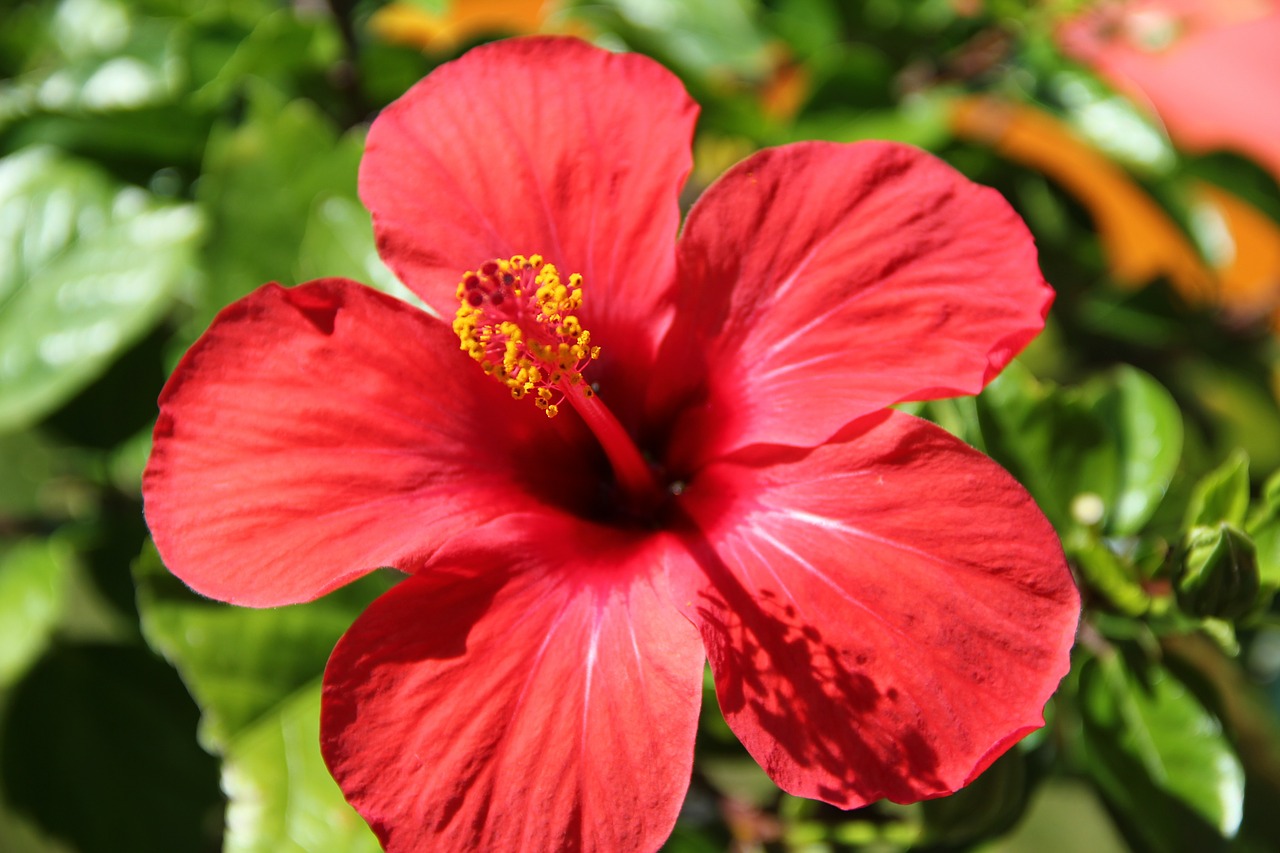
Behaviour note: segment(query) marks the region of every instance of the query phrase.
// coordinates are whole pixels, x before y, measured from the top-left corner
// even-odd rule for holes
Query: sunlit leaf
[[[987,450],[1020,478],[1061,531],[1076,523],[1098,523],[1107,533],[1126,534],[1138,531],[1155,510],[1168,487],[1181,455],[1183,430],[1180,412],[1170,395],[1153,378],[1127,365],[1076,388],[1059,389],[1039,383],[1017,365],[1007,369],[978,400],[978,416]],[[1097,520],[1075,518],[1080,497],[1101,502],[1102,512]]]
[[[134,566],[143,628],[148,643],[175,665],[202,710],[200,738],[205,747],[223,756],[223,786],[229,798],[225,849],[228,853],[379,850],[372,833],[345,801],[322,762],[318,737],[320,679],[331,648],[367,604],[389,586],[390,579],[381,575],[366,578],[308,604],[262,610],[235,607],[198,597],[164,569],[150,546]]]
[[[290,285],[300,282],[300,250],[314,201],[325,194],[355,198],[357,170],[363,149],[363,138],[354,133],[340,137],[336,126],[306,100],[287,101],[263,83],[251,88],[248,113],[242,125],[220,130],[210,139],[198,199],[209,215],[211,231],[204,257],[210,280],[196,319],[199,332],[220,308],[271,280]]]
[[[399,297],[425,309],[421,300],[399,281],[383,262],[377,252],[369,213],[357,200],[343,195],[328,195],[316,199],[307,222],[299,257],[299,277],[304,280],[328,277],[346,277]]]
[[[210,751],[221,751],[241,732],[276,709],[278,704],[318,678],[335,643],[369,602],[388,586],[388,579],[376,575],[308,604],[269,609],[235,607],[198,596],[162,567],[154,548],[149,544],[134,566],[142,628],[148,644],[176,666],[202,710],[200,740]]]
[[[1223,850],[1223,840],[1234,836],[1241,822],[1244,791],[1244,772],[1217,719],[1168,671],[1152,664],[1135,673],[1117,653],[1087,661],[1080,677],[1080,696],[1088,772],[1131,830],[1155,850]]]
[[[1234,525],[1243,525],[1249,502],[1249,457],[1244,451],[1236,450],[1220,466],[1204,476],[1195,487],[1188,505],[1183,525],[1186,529],[1196,525],[1215,525],[1224,520]]]
[[[1175,401],[1166,389],[1148,375],[1130,366],[1123,365],[1110,376],[1110,385],[1098,399],[1099,412],[1105,419],[1119,450],[1118,482],[1107,521],[1107,531],[1118,534],[1136,533],[1152,515],[1169,486],[1181,457],[1183,437],[1182,415]]]
[[[284,699],[231,740],[224,755],[223,786],[229,799],[223,853],[320,853],[327,850],[348,853],[378,853],[381,848],[371,830],[347,802],[325,766],[319,747],[320,684],[317,678]]]
[[[67,566],[72,554],[66,544],[56,540],[29,539],[6,548],[0,545],[0,688],[11,683],[35,658],[44,648],[60,615],[66,593]]]
[[[115,356],[147,330],[165,309],[175,288],[193,273],[194,249],[201,233],[201,218],[194,206],[162,202],[141,188],[117,185],[96,169],[47,149],[26,149],[0,161],[0,431],[30,423],[42,417],[97,376]]]

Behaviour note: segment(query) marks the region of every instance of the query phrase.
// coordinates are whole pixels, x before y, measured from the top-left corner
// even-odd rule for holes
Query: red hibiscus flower
[[[655,850],[672,829],[690,777],[704,660],[709,659],[724,717],[782,789],[851,808],[884,797],[908,802],[957,790],[1041,721],[1043,706],[1067,668],[1079,601],[1053,531],[1024,490],[994,463],[933,425],[886,408],[899,401],[978,392],[1039,330],[1050,299],[1027,231],[1002,198],[904,145],[803,143],[764,151],[739,164],[704,193],[675,239],[696,108],[673,75],[643,56],[611,54],[571,39],[529,38],[480,47],[431,74],[373,123],[360,178],[384,259],[438,316],[344,280],[322,280],[287,290],[270,284],[224,310],[178,366],[165,391],[144,486],[148,519],[166,565],[200,593],[241,605],[272,606],[309,600],[379,566],[394,566],[410,576],[373,604],[336,647],[325,674],[321,746],[334,777],[389,850]]]

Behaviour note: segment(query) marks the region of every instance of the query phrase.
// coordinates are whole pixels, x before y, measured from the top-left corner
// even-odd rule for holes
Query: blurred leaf
[[[58,540],[28,539],[0,551],[0,689],[8,685],[27,667],[44,648],[61,613],[66,591],[68,562],[72,559],[70,549]]]
[[[754,5],[744,0],[610,0],[582,9],[583,15],[590,13],[594,22],[605,9],[620,15],[625,29],[629,26],[646,42],[652,41],[656,52],[672,64],[702,80],[733,75],[746,79],[759,79],[769,71],[771,65],[766,37],[756,18]]]
[[[224,853],[315,853],[319,851],[341,851],[345,853],[377,853],[382,849],[369,827],[347,803],[324,763],[319,748],[320,682],[316,679],[276,705],[230,741],[224,757],[223,785],[229,799]]]
[[[49,833],[72,842],[81,853],[172,853],[176,850],[213,853],[218,847],[217,815],[221,802],[215,761],[198,747],[193,738],[198,713],[173,671],[142,648],[104,645],[80,645],[58,648],[43,657],[14,688],[3,720],[2,771],[8,801]]]
[[[54,444],[33,429],[0,435],[0,497],[0,516],[29,516],[39,514],[45,509],[41,493],[49,491],[50,482],[67,467],[65,457]]]
[[[1156,174],[1168,173],[1178,164],[1177,153],[1161,128],[1129,99],[1121,96],[1096,77],[1076,68],[1056,72],[1048,83],[1055,97],[1062,105],[1065,119],[1078,133],[1113,160],[1124,166]]]
[[[1116,449],[1101,419],[1075,394],[1057,392],[1052,386],[1040,383],[1017,363],[1009,365],[978,399],[978,413],[988,452],[1026,486],[1058,530],[1066,530],[1074,523],[1070,508],[1077,495],[1090,492],[1103,500],[1115,490],[1119,468]]]
[[[1139,616],[1147,612],[1151,603],[1151,597],[1138,581],[1134,571],[1124,562],[1099,537],[1090,535],[1081,537],[1069,536],[1064,542],[1079,568],[1084,579],[1090,588],[1100,593],[1120,612],[1129,616]]]
[[[196,595],[163,567],[153,545],[148,544],[133,566],[143,633],[149,645],[176,666],[202,710],[200,739],[210,751],[223,751],[235,737],[261,719],[278,711],[278,705],[320,677],[333,646],[362,610],[391,584],[388,578],[377,573],[310,603],[270,609],[252,609],[231,606]]]
[[[1268,480],[1264,486],[1261,499],[1249,517],[1246,528],[1253,538],[1256,549],[1258,566],[1262,582],[1265,588],[1280,590],[1280,471],[1276,471]]]
[[[97,113],[140,108],[170,101],[179,93],[183,83],[184,32],[178,20],[139,17],[130,6],[117,0],[63,0],[57,7],[49,28],[48,52],[39,65],[0,88],[0,127],[33,113]]]
[[[1066,853],[1070,851],[1087,851],[1091,853],[1130,853],[1130,849],[1119,836],[1098,798],[1086,784],[1074,780],[1050,779],[1035,794],[1025,817],[1012,832],[981,849],[990,853]]]
[[[1223,521],[1239,526],[1243,525],[1249,502],[1249,459],[1247,454],[1240,450],[1235,450],[1220,466],[1204,476],[1196,485],[1189,501],[1183,526],[1189,528],[1198,525],[1214,526]]]
[[[111,359],[150,327],[167,306],[173,289],[192,272],[194,248],[201,231],[199,214],[193,206],[163,203],[139,187],[119,187],[93,168],[43,148],[25,150],[0,161],[0,431],[34,422],[74,394],[106,368]]]
[[[333,645],[370,601],[390,586],[391,579],[379,572],[308,604],[262,610],[234,607],[199,597],[164,569],[153,547],[148,546],[135,565],[143,630],[148,642],[176,666],[203,711],[200,741],[224,757],[224,787],[228,794],[226,853],[334,850],[352,851],[379,850],[371,831],[346,803],[321,760],[318,735],[320,679]]]
[[[1185,388],[1185,393],[1195,399],[1213,420],[1213,436],[1218,453],[1223,454],[1241,447],[1260,470],[1273,470],[1280,466],[1280,443],[1275,439],[1280,433],[1280,409],[1264,383],[1256,380],[1245,365],[1229,367],[1201,356],[1179,363],[1176,376],[1171,380]]]
[[[1180,682],[1161,666],[1150,665],[1135,673],[1117,653],[1086,661],[1081,673],[1080,700],[1083,715],[1086,769],[1133,833],[1154,850],[1225,850],[1225,840],[1235,835],[1242,816],[1244,777],[1240,763],[1223,733],[1220,724]]]
[[[217,70],[194,94],[192,102],[205,107],[213,107],[228,101],[248,86],[270,85],[276,91],[289,92],[299,88],[300,78],[309,75],[319,77],[342,56],[341,36],[328,15],[303,15],[292,9],[277,8],[256,21],[251,31],[235,45],[234,49]]]
[[[195,320],[200,331],[221,308],[267,282],[298,283],[301,247],[314,201],[323,195],[355,198],[357,171],[363,148],[362,138],[352,133],[339,139],[337,127],[306,100],[288,101],[264,84],[250,86],[249,109],[244,124],[216,132],[210,142],[197,198],[208,213],[212,227],[204,258],[210,273],[208,286]]]
[[[1026,760],[1020,748],[1012,748],[998,759],[976,779],[964,788],[949,796],[925,801],[921,805],[926,838],[933,843],[961,844],[1000,834],[1012,827],[1025,811],[1030,793],[1027,779]]]
[[[1180,412],[1167,391],[1148,375],[1126,365],[1076,388],[1059,389],[1038,382],[1017,363],[1005,370],[978,399],[978,415],[987,451],[1020,479],[1061,532],[1074,524],[1092,524],[1092,519],[1076,518],[1077,498],[1094,496],[1102,502],[1102,529],[1115,535],[1137,532],[1160,504],[1181,456],[1183,430]]]
[[[1169,392],[1148,375],[1128,365],[1122,365],[1111,374],[1111,382],[1098,399],[1098,408],[1118,446],[1120,466],[1117,488],[1113,495],[1107,522],[1108,533],[1135,534],[1151,516],[1162,499],[1177,468],[1182,453],[1183,429],[1181,412]]]
[[[328,277],[345,277],[366,284],[410,302],[426,310],[424,303],[395,277],[378,255],[373,234],[370,213],[357,201],[344,195],[330,195],[317,198],[308,219],[299,255],[299,279],[306,280]]]

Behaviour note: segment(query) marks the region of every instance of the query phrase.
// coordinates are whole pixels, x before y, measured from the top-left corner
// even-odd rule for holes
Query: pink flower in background
[[[1173,142],[1194,153],[1225,149],[1253,158],[1280,181],[1280,37],[1280,2],[1268,0],[1140,0],[1133,2],[1104,3],[1062,28],[1061,42],[1068,53],[1093,67],[1140,103],[1148,104],[1164,123]]]
[[[688,171],[696,108],[674,76],[644,57],[612,54],[571,39],[531,38],[486,45],[437,70],[377,118],[359,180],[385,261],[438,317],[343,279],[261,289],[226,309],[180,363],[165,390],[144,486],[148,520],[166,565],[201,594],[259,608],[309,600],[382,565],[410,574],[359,617],[333,653],[325,677],[321,748],[340,787],[390,851],[656,850],[672,829],[690,779],[704,663],[709,658],[723,715],[754,757],[784,790],[851,808],[885,797],[904,803],[956,791],[1042,720],[1042,708],[1066,670],[1080,602],[1053,531],[1024,490],[996,464],[935,426],[888,408],[896,402],[978,392],[1040,329],[1052,295],[1040,276],[1030,235],[1003,199],[918,150],[894,144],[803,143],[764,151],[740,163],[705,192],[681,227],[676,195]]]

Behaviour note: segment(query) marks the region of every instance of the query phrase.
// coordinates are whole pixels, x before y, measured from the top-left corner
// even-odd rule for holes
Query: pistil
[[[651,470],[627,432],[583,378],[582,369],[599,355],[600,347],[592,345],[590,332],[584,329],[575,313],[582,302],[582,277],[576,273],[563,280],[555,266],[536,254],[489,261],[463,275],[456,292],[460,303],[453,325],[463,348],[489,375],[506,385],[516,400],[529,396],[548,417],[555,417],[566,400],[575,409],[598,440],[612,466],[617,483],[632,510],[642,515],[654,509],[663,497]]]

